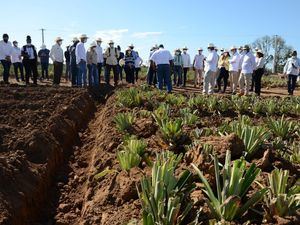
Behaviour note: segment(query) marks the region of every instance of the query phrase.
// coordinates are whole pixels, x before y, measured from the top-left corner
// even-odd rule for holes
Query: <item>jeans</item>
[[[43,78],[49,79],[48,72],[49,63],[47,62],[42,62],[41,65],[42,78],[45,79]]]
[[[119,65],[118,66],[119,79],[122,81],[123,79],[123,67]]]
[[[9,74],[11,63],[10,61],[5,60],[1,60],[1,63],[3,67],[3,81],[6,83],[10,82],[9,81]]]
[[[181,85],[182,85],[182,66],[175,65],[174,68],[174,84],[178,86]]]
[[[105,80],[106,84],[109,84],[110,82],[110,73],[111,69],[113,70],[114,78],[114,84],[117,85],[118,79],[118,65],[112,65],[106,64],[105,69]]]
[[[288,75],[288,93],[292,95],[293,95],[294,90],[295,90],[297,78],[297,75],[289,74]]]
[[[59,85],[61,80],[61,78],[63,71],[63,63],[61,62],[55,62],[53,63],[54,69],[54,73],[53,84],[55,84]]]
[[[71,78],[72,86],[77,86],[78,84],[78,68],[76,63],[71,63],[70,68],[71,74]]]
[[[141,70],[141,68],[135,68],[135,77],[136,83],[138,81],[138,77],[139,73]]]
[[[254,72],[253,77],[253,81],[255,88],[255,93],[259,96],[261,92],[261,79],[264,73],[264,69],[263,68],[259,68],[261,69],[258,69]]]
[[[225,67],[221,67],[220,70],[220,71],[219,75],[217,79],[218,91],[222,90],[221,89],[221,82],[223,78],[224,81],[224,85],[223,92],[225,92],[228,84],[229,73],[228,70],[227,71]]]
[[[70,80],[71,77],[70,72],[70,62],[66,62],[66,66],[65,77],[67,81]]]
[[[126,74],[126,80],[129,84],[130,83],[134,84],[135,82],[135,75],[134,77],[135,73],[135,67],[133,66],[125,65],[124,69]]]
[[[38,71],[37,68],[37,63],[36,59],[25,59],[24,61],[23,59],[23,63],[25,70],[25,76],[26,84],[30,84],[29,83],[30,78],[31,76],[34,84],[37,84]]]
[[[20,76],[22,81],[25,81],[24,77],[23,64],[20,62],[15,62],[17,63],[13,63],[14,71],[17,82],[19,79],[18,72],[20,72]]]
[[[187,79],[187,75],[189,68],[188,67],[184,68],[183,69],[183,85],[185,88]]]
[[[241,73],[241,75],[239,79],[240,90],[241,94],[249,95],[248,94],[251,86],[252,74],[253,73],[246,74]]]
[[[97,67],[98,77],[99,85],[101,82],[101,75],[103,64],[104,63],[97,63]]]
[[[78,72],[77,81],[77,85],[81,87],[82,85],[87,86],[87,73],[86,62],[84,61],[82,61],[77,64]]]
[[[163,84],[165,84],[167,88],[167,91],[168,93],[172,91],[172,86],[170,70],[170,65],[168,64],[159,64],[157,67],[157,73],[158,87],[161,91],[163,88]]]
[[[88,69],[88,80],[89,86],[93,86],[95,87],[99,86],[99,79],[98,79],[99,77],[97,69],[97,65],[95,64],[89,64],[87,65]]]
[[[214,72],[210,70],[208,71],[206,71],[204,75],[203,88],[203,93],[206,94],[213,94],[214,83],[215,77],[215,72]]]
[[[147,81],[148,85],[156,84],[157,82],[157,76],[156,72],[153,68],[153,67],[150,66],[148,69],[147,74]]]

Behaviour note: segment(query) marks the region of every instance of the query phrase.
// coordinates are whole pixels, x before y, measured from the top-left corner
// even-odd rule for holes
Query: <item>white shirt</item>
[[[14,63],[22,62],[21,59],[21,49],[19,47],[15,47],[15,45],[12,49],[11,58],[11,62]]]
[[[296,77],[299,73],[300,65],[300,59],[296,57],[292,57],[288,59],[285,65],[284,69],[284,73],[290,75],[296,75]]]
[[[190,68],[191,64],[190,55],[186,53],[183,53],[182,55],[183,63],[183,67],[186,68]]]
[[[0,60],[4,60],[7,56],[11,56],[12,50],[12,46],[11,42],[8,41],[6,44],[3,40],[1,41],[0,42]]]
[[[239,62],[239,70],[243,69],[242,68],[242,59],[245,54],[245,53],[243,50],[242,52],[237,54],[239,54],[240,61]]]
[[[140,68],[142,63],[143,63],[143,61],[138,55],[137,58],[135,60],[135,68]]]
[[[170,61],[173,60],[173,57],[169,51],[162,48],[160,48],[160,49],[154,52],[150,58],[150,60],[152,60],[156,65],[165,64],[170,64]]]
[[[246,74],[252,74],[255,69],[256,66],[255,57],[251,52],[249,52],[245,54],[241,59],[242,62],[241,73]]]
[[[60,45],[56,44],[54,45],[53,45],[51,50],[50,53],[50,58],[51,58],[53,62],[58,62],[62,63],[63,61],[63,56],[64,58],[63,51],[63,50]]]
[[[256,64],[256,68],[254,69],[260,69],[264,68],[265,61],[263,57],[259,58],[257,56],[255,60]]]
[[[237,71],[239,71],[240,63],[240,56],[236,51],[229,60],[229,71],[239,72]]]
[[[196,54],[198,55],[195,55],[194,60],[194,65],[193,65],[196,69],[200,70],[200,69],[202,70],[204,66],[204,55],[200,54]]]
[[[205,61],[205,69],[206,73],[208,71],[216,72],[217,70],[218,60],[218,56],[216,52],[217,51],[210,51]]]
[[[86,51],[84,45],[84,43],[80,42],[79,42],[76,47],[75,51],[76,59],[76,63],[78,64],[82,61],[80,60],[84,60],[86,63]]]
[[[103,51],[102,47],[99,45],[98,44],[96,48],[97,58],[97,63],[103,63],[104,62]]]

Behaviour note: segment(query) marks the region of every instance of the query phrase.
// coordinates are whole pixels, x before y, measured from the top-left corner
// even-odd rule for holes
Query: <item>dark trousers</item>
[[[138,77],[139,73],[141,70],[141,68],[135,68],[135,77],[136,83],[138,81]]]
[[[97,86],[99,86],[99,82],[98,78],[99,78],[97,70],[97,65],[95,64],[89,64],[87,65],[88,69],[88,82],[89,86],[99,87]]]
[[[42,62],[41,65],[42,78],[44,79],[46,79],[44,78],[49,79],[48,71],[49,65],[49,63],[47,62]]]
[[[9,81],[9,74],[10,70],[11,62],[6,60],[1,60],[1,63],[3,67],[3,81],[6,83],[10,82]]]
[[[255,88],[255,93],[258,95],[260,95],[261,91],[261,79],[264,73],[264,69],[262,68],[258,69],[253,73],[253,81]]]
[[[61,78],[63,71],[63,63],[61,62],[55,62],[53,63],[54,67],[54,73],[53,84],[55,84],[59,85],[61,80]]]
[[[116,65],[112,65],[106,64],[105,67],[105,80],[106,84],[109,84],[110,82],[110,71],[113,70],[114,78],[114,84],[117,85],[118,79],[118,66]]]
[[[223,78],[224,84],[223,92],[225,92],[228,84],[229,72],[225,67],[222,67],[221,66],[219,75],[217,79],[218,91],[222,90],[221,89],[221,84]]]
[[[187,76],[187,75],[189,68],[183,68],[183,86],[185,87],[186,86]]]
[[[72,86],[77,86],[78,72],[78,68],[76,62],[72,63],[71,63],[70,67],[71,77]]]
[[[171,92],[172,90],[171,73],[170,69],[170,65],[168,64],[161,64],[157,66],[157,73],[158,87],[161,91],[162,90],[164,85],[166,85],[167,89],[167,92]]]
[[[23,68],[23,64],[20,62],[15,62],[17,63],[13,63],[14,71],[17,82],[19,80],[19,76],[18,74],[20,71],[20,76],[22,81],[25,81],[24,76]]]
[[[292,95],[293,95],[294,90],[295,90],[297,78],[297,75],[295,75],[289,74],[288,77],[288,93]]]
[[[135,82],[135,67],[133,66],[125,65],[124,68],[124,70],[126,74],[126,80],[129,84],[130,83],[134,84]]]
[[[176,66],[175,64],[174,69],[174,84],[178,86],[181,85],[182,85],[182,66]]]
[[[66,62],[66,66],[65,77],[67,81],[71,79],[70,72],[70,62]]]
[[[119,79],[122,81],[123,79],[123,67],[119,65],[118,66]]]
[[[32,79],[34,84],[37,84],[38,71],[37,68],[37,61],[34,59],[27,59],[23,61],[23,65],[25,69],[25,76],[26,84],[29,84],[30,76]]]
[[[147,74],[147,81],[148,85],[152,85],[155,84],[153,85],[157,84],[157,74],[155,70],[154,70],[152,66],[151,65],[148,69]]]
[[[104,63],[97,63],[97,69],[98,75],[99,85],[101,82],[101,75],[103,64]]]

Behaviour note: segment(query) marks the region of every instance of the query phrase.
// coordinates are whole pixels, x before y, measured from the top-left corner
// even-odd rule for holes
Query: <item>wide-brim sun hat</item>
[[[134,46],[135,45],[131,44],[127,47],[134,48]]]
[[[114,44],[114,42],[115,41],[111,40],[107,43],[110,44]]]
[[[236,50],[238,48],[235,46],[231,46],[230,50]]]
[[[214,48],[215,47],[214,44],[210,43],[209,43],[207,47],[210,48]]]
[[[82,39],[88,39],[88,36],[85,34],[81,34],[79,38]]]
[[[71,40],[74,42],[76,42],[80,40],[76,37],[75,37]]]
[[[57,37],[55,40],[55,42],[62,41],[64,40],[60,37]]]
[[[97,44],[94,42],[93,41],[90,45],[90,48],[97,47]]]
[[[185,50],[188,50],[187,46],[186,46],[181,49]]]
[[[202,48],[198,48],[198,51],[203,51],[203,49]]]
[[[249,45],[245,45],[243,48],[243,50],[250,50],[250,46]]]
[[[97,42],[102,42],[102,39],[101,38],[97,38],[96,41]]]
[[[259,50],[256,50],[256,53],[264,54],[262,50],[261,49],[257,49]]]

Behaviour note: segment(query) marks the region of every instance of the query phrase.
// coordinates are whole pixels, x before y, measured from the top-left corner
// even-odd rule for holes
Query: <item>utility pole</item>
[[[42,44],[44,44],[44,33],[45,29],[43,28],[39,29],[42,31]]]
[[[272,72],[273,74],[277,72],[276,70],[277,62],[277,50],[278,52],[277,45],[277,41],[278,35],[275,35],[274,38],[274,43],[275,41],[274,45],[275,43],[274,52],[273,64],[273,68]]]

